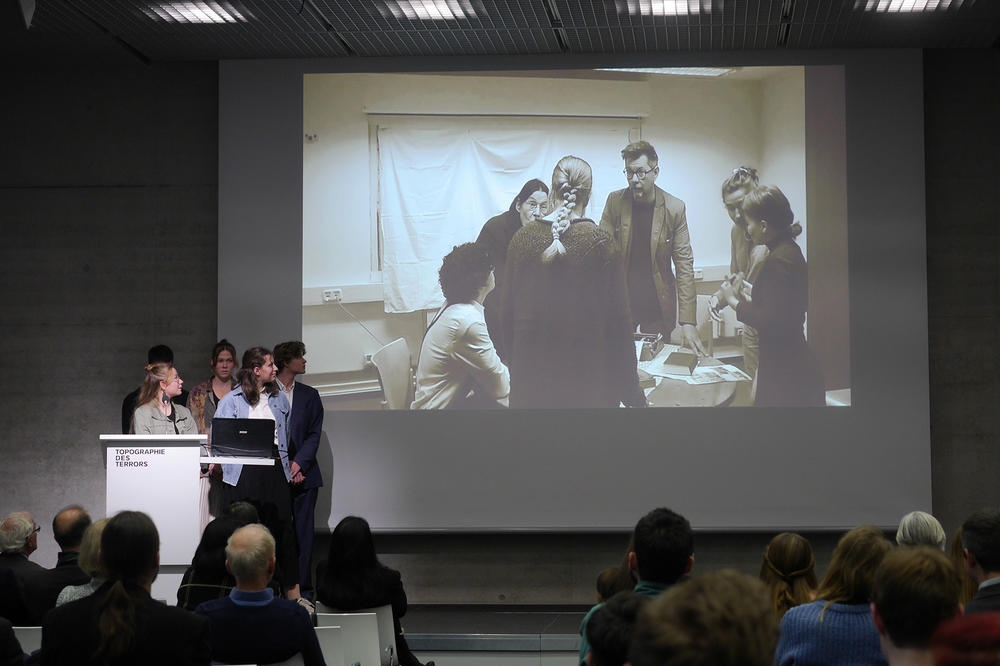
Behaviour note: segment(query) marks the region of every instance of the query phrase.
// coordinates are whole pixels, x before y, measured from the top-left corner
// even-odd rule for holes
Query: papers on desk
[[[727,382],[750,381],[751,379],[745,372],[734,366],[722,364],[724,365],[699,367],[695,369],[691,376],[672,376],[672,378],[677,378],[682,379],[688,383],[694,385]]]

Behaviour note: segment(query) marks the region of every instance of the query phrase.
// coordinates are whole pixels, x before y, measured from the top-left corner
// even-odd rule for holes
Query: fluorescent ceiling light
[[[855,9],[863,8],[867,11],[896,13],[901,12],[911,13],[920,12],[929,12],[941,9],[948,9],[952,7],[961,7],[964,0],[856,0]]]
[[[626,12],[630,14],[644,16],[682,16],[708,14],[712,12],[712,0],[618,0],[616,3],[620,14]]]
[[[723,76],[736,70],[732,68],[692,67],[681,67],[679,68],[598,68],[597,71],[609,71],[642,73],[658,75],[671,75],[690,76],[713,77]]]
[[[476,14],[471,0],[386,0],[385,5],[396,19],[417,20],[429,20],[436,21],[475,18]]]
[[[186,1],[152,2],[141,10],[148,16],[156,20],[169,23],[189,23],[214,24],[246,22],[253,17],[245,10],[237,10],[232,2],[220,1]]]

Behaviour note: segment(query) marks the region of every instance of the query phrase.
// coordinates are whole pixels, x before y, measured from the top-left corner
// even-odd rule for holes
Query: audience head
[[[78,505],[72,505],[66,507],[58,512],[53,519],[52,526],[54,538],[62,551],[79,551],[84,534],[91,523],[91,518],[84,508]]]
[[[113,662],[118,660],[131,649],[135,634],[135,599],[131,587],[138,586],[148,592],[157,573],[159,565],[159,535],[154,523],[147,514],[134,511],[122,511],[107,521],[101,536],[100,561],[113,583],[100,605],[98,621],[99,635],[99,645],[94,657],[99,662]]]
[[[247,523],[229,515],[223,515],[209,522],[204,529],[192,560],[195,575],[199,580],[214,579],[225,579],[227,572],[225,564],[226,558],[225,549],[229,538],[236,530]]]
[[[252,405],[256,405],[260,397],[261,389],[272,396],[278,390],[274,383],[277,372],[273,362],[272,351],[264,347],[257,346],[246,350],[243,355],[241,367],[237,374],[237,380],[240,385],[247,400]]]
[[[280,343],[274,347],[274,363],[280,373],[287,366],[301,359],[302,361],[300,373],[298,367],[291,368],[298,374],[303,374],[305,371],[305,362],[304,357],[306,353],[306,348],[303,342],[297,340]]]
[[[39,529],[30,513],[24,512],[15,512],[6,516],[0,524],[0,550],[4,553],[22,553],[28,556],[37,549],[37,533]]]
[[[811,601],[817,584],[817,579],[814,569],[814,553],[808,540],[798,534],[785,532],[775,536],[770,542],[764,552],[760,572],[760,579],[769,589],[778,621],[792,607]]]
[[[643,606],[651,601],[650,597],[630,591],[616,593],[592,613],[586,627],[586,637],[591,650],[587,658],[588,666],[622,666],[628,659],[628,653],[637,617]]]
[[[600,603],[623,591],[631,591],[634,587],[636,583],[634,574],[628,566],[626,561],[625,565],[620,564],[616,566],[607,568],[601,571],[596,580],[597,600]]]
[[[817,590],[816,598],[827,601],[826,607],[833,603],[852,604],[867,604],[870,600],[872,579],[876,570],[885,556],[891,550],[892,545],[879,528],[870,525],[855,528],[846,533],[839,541],[834,550],[831,563]]]
[[[455,246],[443,259],[439,274],[439,282],[446,300],[449,304],[481,302],[493,287],[494,283],[493,265],[486,246],[471,242]]]
[[[971,601],[977,593],[978,584],[969,573],[966,566],[964,548],[962,540],[963,531],[961,525],[955,532],[951,540],[950,553],[950,557],[962,581],[962,592],[960,598],[960,602],[963,606]]]
[[[180,395],[183,382],[173,365],[165,362],[158,362],[145,366],[145,377],[136,405],[158,404],[160,400],[166,401]]]
[[[741,227],[745,227],[743,216],[742,206],[744,197],[759,184],[759,178],[757,170],[751,167],[741,166],[733,170],[731,174],[722,184],[722,198],[728,214],[732,222]]]
[[[161,345],[155,345],[148,350],[147,355],[147,364],[164,363],[169,364],[173,364],[174,359],[174,355],[172,350],[169,346],[160,344]]]
[[[941,622],[959,613],[960,580],[951,562],[940,550],[927,546],[914,546],[889,552],[876,571],[872,585],[872,611],[876,628],[897,648],[926,648],[935,629]]]
[[[655,181],[659,174],[657,153],[651,144],[645,141],[639,141],[628,144],[621,152],[625,167],[624,171],[628,185],[634,199],[638,201],[653,202],[655,190]]]
[[[939,522],[933,515],[920,511],[913,511],[903,516],[900,521],[896,535],[896,543],[901,546],[910,546],[925,545],[932,546],[944,551],[947,543],[947,535]]]
[[[348,516],[341,520],[332,532],[328,553],[327,572],[339,572],[345,574],[351,571],[357,571],[372,568],[378,565],[374,544],[374,540],[368,523],[365,519],[355,516]]]
[[[229,504],[223,512],[223,516],[229,517],[234,519],[241,525],[260,522],[259,513],[257,509],[250,501],[240,500]]]
[[[630,564],[642,581],[664,584],[672,584],[691,569],[693,562],[694,536],[689,522],[682,516],[666,508],[658,508],[649,512],[638,521],[633,533],[634,552],[630,555]]]
[[[274,573],[275,563],[275,540],[267,528],[260,523],[253,523],[239,528],[232,533],[228,540],[225,548],[227,568],[236,579],[238,587],[254,587],[260,589],[266,586]]]
[[[231,381],[234,373],[237,355],[235,347],[226,339],[221,339],[213,346],[211,358],[211,366],[215,377],[221,382]]]
[[[769,666],[772,662],[778,639],[778,624],[766,589],[760,581],[731,570],[721,570],[694,577],[668,590],[645,606],[640,612],[629,653],[631,666]]]
[[[1000,612],[987,612],[959,616],[945,621],[938,626],[931,637],[930,646],[936,666],[981,666],[1000,664]]]
[[[994,508],[985,508],[971,515],[962,525],[962,537],[967,566],[970,573],[979,583],[991,572],[1000,573],[1000,509]]]
[[[785,237],[794,238],[802,232],[802,226],[796,221],[788,200],[779,188],[772,186],[758,186],[750,191],[744,198],[742,204],[742,213],[746,223],[747,232],[755,244],[761,244]]]
[[[518,213],[522,226],[543,216],[547,213],[549,188],[541,179],[533,179],[526,182],[511,203],[509,210]]]
[[[93,578],[106,579],[107,573],[100,561],[100,544],[104,528],[108,522],[108,518],[102,518],[89,525],[83,534],[78,561],[79,568],[86,574]]]

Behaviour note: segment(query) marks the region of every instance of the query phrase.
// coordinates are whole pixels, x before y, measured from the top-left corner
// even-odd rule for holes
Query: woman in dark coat
[[[512,202],[508,210],[489,219],[485,224],[476,241],[485,247],[495,268],[495,287],[487,296],[484,302],[485,316],[488,331],[500,358],[506,362],[507,355],[500,342],[500,307],[504,272],[509,244],[516,232],[525,225],[545,215],[547,211],[549,189],[545,183],[537,178],[526,182]]]
[[[346,612],[391,605],[396,636],[396,647],[400,666],[422,666],[409,649],[402,632],[400,621],[407,611],[407,598],[402,585],[400,573],[380,563],[376,556],[373,537],[368,522],[361,517],[349,516],[339,522],[331,536],[327,560],[318,564],[316,597],[318,601],[332,608]],[[433,662],[429,662],[427,666],[433,666]]]
[[[760,358],[756,381],[755,406],[821,406],[825,404],[825,389],[820,367],[806,341],[803,328],[808,304],[808,278],[806,262],[795,239],[803,229],[794,219],[787,197],[775,186],[761,186],[748,193],[743,201],[743,215],[746,220],[747,232],[754,244],[766,244],[769,250],[750,293],[728,281],[723,283],[721,290],[724,299],[735,309],[739,320],[757,329],[759,334]]]

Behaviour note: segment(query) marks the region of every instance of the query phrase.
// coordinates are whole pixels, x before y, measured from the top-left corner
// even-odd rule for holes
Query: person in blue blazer
[[[294,380],[297,376],[306,373],[305,346],[302,341],[290,341],[275,345],[274,360],[278,370],[277,381],[279,389],[291,406],[288,447],[291,476],[292,508],[296,532],[299,544],[299,566],[300,586],[303,591],[311,589],[311,568],[314,533],[314,517],[319,488],[323,486],[321,471],[317,463],[317,453],[322,435],[324,411],[320,395],[315,388]]]

